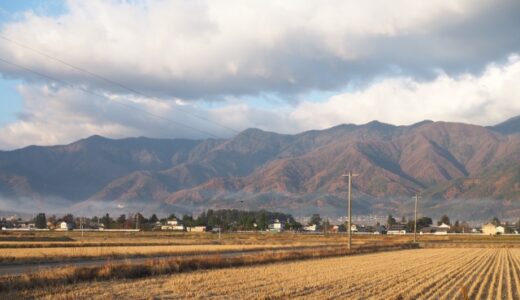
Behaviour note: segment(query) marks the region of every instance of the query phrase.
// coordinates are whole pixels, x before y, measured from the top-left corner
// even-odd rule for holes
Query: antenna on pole
[[[348,177],[348,226],[347,231],[348,229],[348,247],[349,251],[351,249],[352,237],[351,228],[352,230],[352,214],[351,197],[352,181],[352,177],[360,176],[358,175],[360,174],[355,174],[350,171],[346,174],[343,174],[342,177]]]

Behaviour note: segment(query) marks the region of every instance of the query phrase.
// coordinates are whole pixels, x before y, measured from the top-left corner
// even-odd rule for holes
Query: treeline
[[[46,217],[45,213],[39,213],[31,222],[35,223],[35,228],[58,228],[63,221],[75,228],[97,228],[102,227],[106,229],[137,229],[150,230],[159,224],[165,224],[170,220],[177,220],[186,227],[199,226],[206,226],[210,228],[220,228],[223,230],[235,231],[240,230],[264,230],[268,229],[269,225],[278,220],[284,224],[284,229],[289,230],[297,230],[304,227],[294,219],[292,215],[278,212],[272,212],[264,210],[254,211],[243,211],[235,209],[225,209],[215,210],[209,209],[196,217],[186,214],[178,216],[172,213],[167,218],[159,218],[154,214],[147,218],[140,213],[134,214],[122,214],[116,217],[112,216],[108,213],[102,216],[86,217],[79,217],[72,214],[67,214],[61,217],[54,216]]]
[[[457,233],[470,232],[473,228],[466,222],[457,220],[453,223],[447,215],[443,215],[437,222],[437,227],[443,223],[450,226],[450,230],[447,232],[453,233]],[[405,225],[405,229],[409,232],[413,232],[414,228],[414,220],[412,219],[407,220],[404,216],[398,221],[390,214],[387,219],[386,226],[388,228],[395,225]],[[510,234],[514,227],[515,228],[520,231],[520,218],[517,223],[501,222],[498,217],[493,217],[490,222],[496,226],[501,225],[505,226],[506,232]],[[417,219],[417,229],[418,231],[424,228],[433,226],[433,222],[432,218],[428,217],[422,217]],[[377,223],[376,226],[380,226]]]
[[[265,210],[255,211],[244,211],[233,209],[210,210],[204,212],[195,219],[191,218],[191,216],[184,215],[182,218],[183,223],[187,226],[200,226],[219,227],[225,230],[266,230],[270,224],[278,220],[284,224],[286,230],[296,230],[302,228],[302,224],[296,222],[292,215],[276,212],[270,212]]]

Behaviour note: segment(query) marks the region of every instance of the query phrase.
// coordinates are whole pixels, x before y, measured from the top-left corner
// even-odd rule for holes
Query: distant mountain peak
[[[430,120],[425,120],[409,125],[409,127],[414,128],[422,126],[428,124],[435,123],[434,121]]]
[[[369,122],[364,125],[377,126],[384,125],[395,126],[390,124],[389,124],[382,122],[381,122],[377,120],[373,120]]]
[[[96,135],[92,135],[86,138],[85,140],[105,140],[109,139],[100,135],[94,134]]]
[[[479,205],[487,205],[488,198],[505,199],[505,204],[496,206],[497,212],[509,216],[517,216],[520,212],[520,185],[518,174],[520,163],[520,136],[513,135],[505,139],[492,128],[453,122],[434,122],[426,120],[407,126],[397,126],[376,121],[360,125],[344,124],[321,130],[312,130],[293,135],[271,132],[256,128],[248,128],[230,139],[214,140],[160,139],[141,137],[114,139],[94,135],[68,145],[31,148],[0,152],[0,194],[15,199],[41,199],[42,202],[63,199],[65,206],[94,201],[144,206],[159,205],[185,207],[185,212],[233,205],[233,201],[244,200],[257,208],[271,207],[275,209],[306,214],[322,212],[336,213],[343,212],[345,183],[341,176],[345,170],[354,170],[361,175],[355,179],[355,190],[363,195],[363,207],[358,207],[362,213],[382,213],[396,212],[400,209],[394,200],[407,198],[418,189],[424,189],[426,205],[437,204],[443,215],[459,205],[458,199],[468,199],[464,204],[463,213],[480,213]],[[520,117],[516,117],[496,126],[514,129],[520,121]],[[471,199],[482,199],[474,204]]]
[[[488,128],[494,131],[504,134],[511,134],[520,133],[520,115],[511,118],[503,122],[493,126],[489,126]]]

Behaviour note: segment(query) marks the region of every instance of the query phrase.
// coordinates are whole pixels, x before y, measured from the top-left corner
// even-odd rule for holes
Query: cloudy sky
[[[520,114],[520,0],[448,0],[426,1],[409,0],[273,1],[154,1],[50,1],[0,1],[0,149],[12,149],[32,144],[46,145],[69,142],[95,134],[111,137],[143,136],[173,138],[229,137],[248,127],[286,133],[325,128],[344,123],[362,124],[374,120],[395,124],[411,124],[425,119],[491,125]]]

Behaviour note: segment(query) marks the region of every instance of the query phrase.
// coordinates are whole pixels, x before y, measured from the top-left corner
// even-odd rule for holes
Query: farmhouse
[[[205,226],[194,226],[190,227],[186,227],[186,230],[189,232],[205,232],[207,231],[207,227]]]
[[[489,223],[482,225],[482,233],[486,235],[496,235],[497,233],[497,228],[494,224],[490,223]]]
[[[167,230],[180,231],[184,231],[185,229],[184,225],[180,223],[177,219],[170,219],[172,220],[168,220],[166,224],[161,226],[161,230]]]
[[[269,224],[268,229],[269,227],[269,231],[274,232],[282,232],[283,230],[283,223],[276,219],[273,224]]]
[[[66,230],[64,231],[72,230],[74,226],[72,225],[74,224],[70,223],[64,221],[60,223],[59,230]]]
[[[504,234],[505,232],[505,228],[502,226],[500,225],[496,227],[496,234]]]
[[[317,230],[317,225],[315,224],[311,225],[310,225],[303,227],[304,232],[305,231],[312,232],[316,232]]]
[[[447,224],[443,223],[442,224],[434,228],[434,234],[437,235],[446,235],[451,227]]]
[[[393,224],[395,225],[390,225],[389,230],[388,228],[387,234],[392,235],[402,235],[406,234],[406,224]]]

